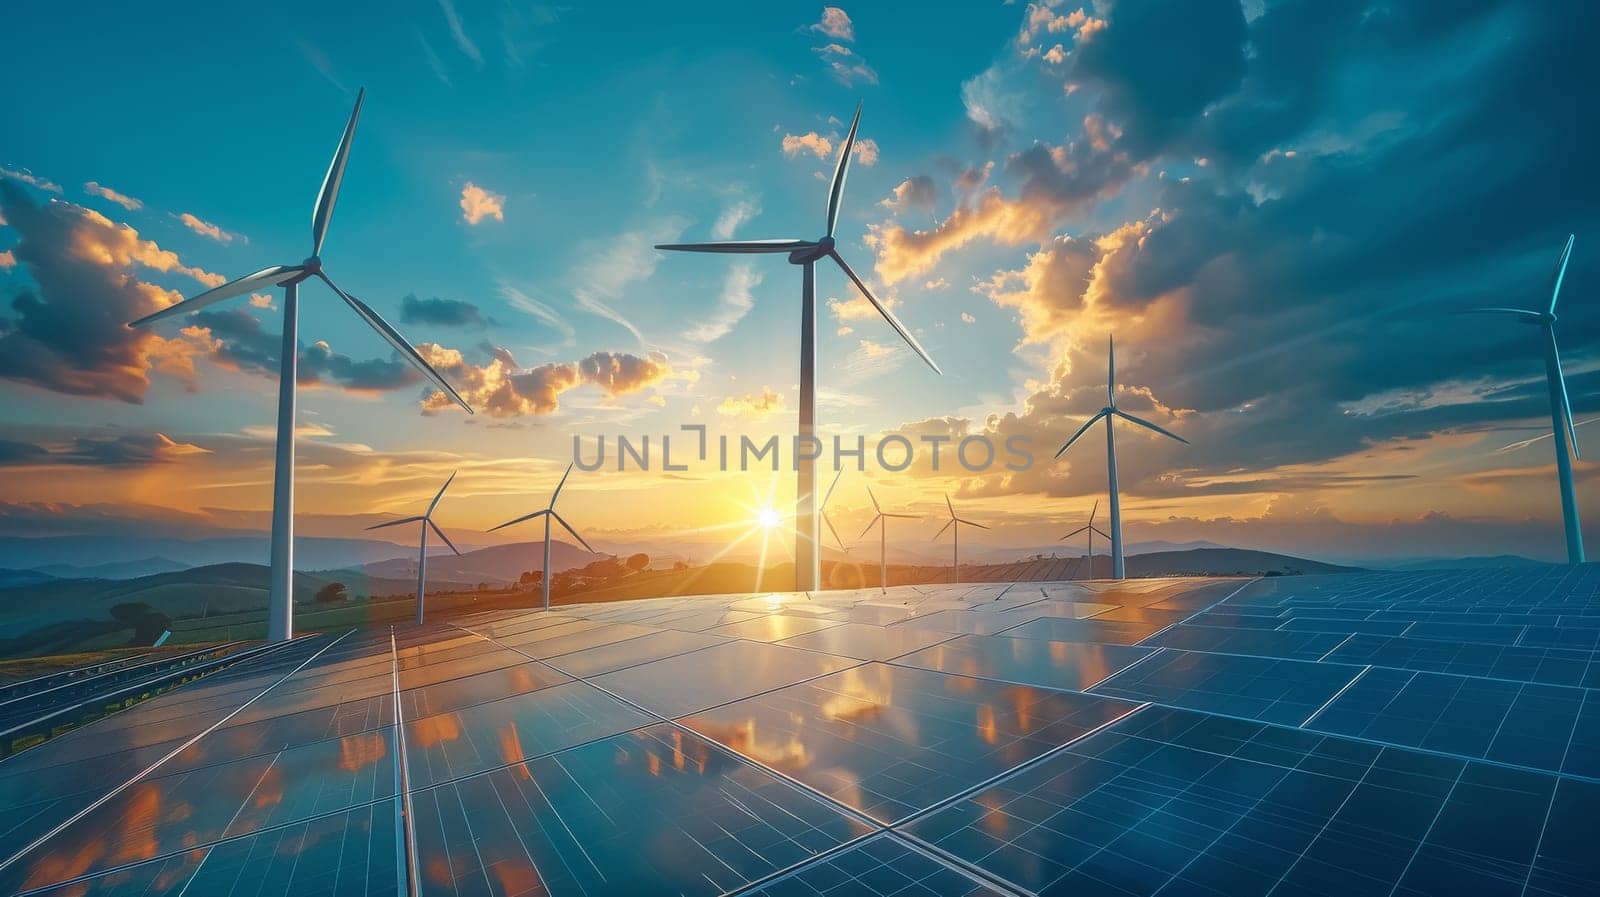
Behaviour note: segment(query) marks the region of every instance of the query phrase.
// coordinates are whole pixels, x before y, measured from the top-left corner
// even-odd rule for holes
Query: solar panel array
[[[1221,580],[952,585],[844,592],[688,597],[487,614],[420,627],[318,634],[252,654],[178,688],[0,761],[0,893],[67,895],[579,895],[624,894],[1135,895],[1600,894],[1600,853],[1587,844],[1600,821],[1600,705],[1592,699],[1600,647],[1600,569],[1578,568]]]

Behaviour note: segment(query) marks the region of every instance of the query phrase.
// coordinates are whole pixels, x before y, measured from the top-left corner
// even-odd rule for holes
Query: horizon
[[[864,109],[839,226],[840,250],[945,371],[929,372],[835,268],[819,269],[819,436],[1029,439],[1037,462],[1027,470],[847,472],[827,510],[848,538],[872,517],[865,489],[925,519],[901,529],[928,539],[943,521],[945,494],[992,531],[961,534],[973,550],[1045,545],[1079,525],[1106,490],[1104,450],[1094,438],[1049,457],[1104,401],[1106,334],[1117,336],[1118,404],[1186,437],[1188,447],[1117,425],[1128,542],[1207,542],[1339,562],[1515,554],[1548,561],[1564,557],[1542,365],[1533,332],[1449,314],[1478,305],[1538,306],[1563,240],[1577,234],[1558,325],[1579,440],[1596,407],[1594,208],[1573,120],[1550,80],[1559,63],[1592,67],[1557,10],[1492,3],[1450,15],[1408,6],[1315,22],[1295,5],[1221,3],[1186,8],[1183,41],[1144,15],[1055,3],[964,10],[957,30],[865,8],[634,10],[621,34],[593,11],[531,7],[498,17],[479,7],[416,3],[387,26],[334,42],[276,20],[111,10],[81,48],[90,68],[52,52],[53,11],[20,16],[3,73],[25,84],[0,161],[0,421],[0,536],[267,532],[280,294],[269,290],[138,332],[121,323],[266,264],[299,260],[315,189],[359,85],[368,91],[325,258],[342,283],[391,320],[480,411],[472,418],[451,409],[319,283],[302,290],[298,535],[357,539],[365,526],[418,512],[452,469],[462,472],[437,517],[451,539],[483,545],[527,541],[533,531],[481,532],[540,505],[583,439],[675,435],[688,422],[737,439],[791,434],[798,403],[795,272],[782,258],[664,254],[654,243],[817,234],[830,171],[857,101]],[[563,508],[587,539],[633,548],[749,538],[772,512],[790,520],[795,484],[784,470],[575,472]],[[62,115],[93,71],[111,70],[95,115]],[[1600,496],[1595,464],[1575,463],[1580,507]],[[176,128],[153,124],[138,98],[155,96],[178,114]],[[297,119],[263,134],[245,125],[286,110]],[[189,69],[150,63],[181,52]]]

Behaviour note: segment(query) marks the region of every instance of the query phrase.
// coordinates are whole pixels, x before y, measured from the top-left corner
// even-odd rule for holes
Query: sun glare
[[[777,526],[781,521],[781,516],[777,511],[769,507],[758,509],[756,520],[757,524],[764,528],[772,528]]]

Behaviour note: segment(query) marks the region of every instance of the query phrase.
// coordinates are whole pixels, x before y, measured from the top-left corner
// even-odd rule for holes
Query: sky
[[[838,228],[839,250],[941,365],[927,369],[836,268],[818,268],[818,434],[869,441],[868,470],[843,473],[828,509],[847,542],[871,519],[868,485],[884,505],[924,515],[898,537],[929,552],[949,495],[962,515],[993,527],[962,540],[998,549],[1049,546],[1105,499],[1105,448],[1097,431],[1057,461],[1055,449],[1105,403],[1108,336],[1116,336],[1117,404],[1186,437],[1188,446],[1122,425],[1117,452],[1128,541],[1204,541],[1347,561],[1494,554],[1562,557],[1548,402],[1537,330],[1451,312],[1478,306],[1540,307],[1566,236],[1577,234],[1557,325],[1577,421],[1600,415],[1593,123],[1583,85],[1600,80],[1600,8],[1580,3],[1192,0],[823,6],[793,3],[612,4],[585,8],[496,0],[401,0],[377,17],[327,4],[177,3],[97,9],[92,29],[68,6],[24,0],[7,9],[0,78],[12,85],[0,147],[0,536],[265,530],[269,516],[282,293],[263,292],[137,332],[124,323],[257,268],[304,259],[316,192],[359,87],[366,99],[323,259],[329,273],[403,332],[477,410],[452,408],[321,284],[302,287],[297,517],[300,535],[343,536],[423,506],[453,469],[461,472],[436,517],[457,542],[481,546],[536,534],[484,529],[541,505],[575,452],[608,440],[610,465],[572,475],[564,514],[601,548],[715,546],[748,536],[762,509],[792,507],[793,470],[749,469],[615,470],[615,440],[672,437],[678,461],[702,424],[712,437],[793,435],[798,397],[799,271],[781,256],[686,255],[652,250],[660,241],[820,237],[830,177],[855,105],[863,110]],[[1030,446],[1026,470],[951,465],[948,447],[972,436]],[[906,470],[880,469],[869,447],[897,434],[918,449]],[[1578,462],[1579,505],[1600,515],[1600,467]],[[949,436],[939,471],[927,450]]]

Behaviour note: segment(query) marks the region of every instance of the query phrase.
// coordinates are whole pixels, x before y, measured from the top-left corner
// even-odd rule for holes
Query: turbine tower
[[[1064,541],[1080,533],[1087,533],[1088,545],[1086,558],[1088,562],[1088,573],[1084,578],[1093,580],[1093,540],[1095,533],[1107,538],[1105,533],[1094,526],[1094,521],[1098,507],[1098,501],[1096,501],[1092,508],[1090,517],[1087,524],[1063,536],[1059,541]]]
[[[437,525],[432,520],[431,516],[456,475],[454,470],[431,502],[423,515],[408,517],[368,527],[368,531],[412,523],[421,522],[419,546],[418,577],[416,608],[416,621],[420,626],[425,620],[425,575],[428,532],[430,528],[456,556],[460,556],[460,552]]]
[[[843,191],[862,110],[859,103],[836,165],[827,199],[825,235],[816,240],[780,239],[656,245],[661,250],[736,254],[787,253],[789,263],[802,267],[800,354],[799,438],[808,443],[814,438],[816,335],[815,266],[825,257],[836,263],[905,343],[937,373],[942,373],[926,351],[893,314],[878,300],[836,250],[835,233]],[[816,590],[820,577],[820,543],[816,510],[814,458],[797,451],[796,528],[796,591]]]
[[[863,531],[860,538],[864,538],[874,525],[880,526],[880,593],[886,593],[887,579],[886,550],[886,522],[887,518],[908,519],[920,519],[913,515],[884,512],[876,501],[875,496],[868,485],[867,490],[875,511],[875,516]]]
[[[1121,410],[1115,404],[1114,339],[1108,337],[1108,404],[1087,421],[1062,447],[1054,456],[1058,458],[1096,423],[1103,418],[1105,421],[1110,512],[1113,579],[1120,580],[1125,578],[1125,570],[1113,422],[1118,417],[1185,444],[1187,440],[1155,424]]]
[[[199,310],[226,299],[274,287],[283,287],[283,327],[279,366],[279,396],[276,443],[267,639],[281,642],[294,637],[292,600],[294,461],[298,350],[297,331],[299,284],[315,276],[320,279],[361,318],[430,381],[470,414],[473,410],[406,339],[361,300],[337,287],[324,271],[320,255],[339,193],[365,90],[359,91],[355,105],[320,189],[313,212],[311,255],[298,265],[273,265],[182,301],[131,323],[134,328]]]
[[[959,525],[966,525],[976,527],[980,529],[990,529],[990,527],[957,517],[947,493],[946,495],[947,507],[949,511],[950,519],[933,537],[933,541],[937,541],[940,536],[948,529],[953,529],[953,582],[959,584]]]
[[[1585,556],[1571,462],[1579,453],[1574,422],[1555,335],[1556,308],[1562,283],[1576,236],[1570,234],[1557,262],[1551,285],[1548,307],[1542,311],[1508,308],[1484,308],[1468,310],[1467,313],[1509,315],[1524,323],[1537,326],[1541,329],[1552,418],[1553,437],[1562,502],[1568,562],[1574,564],[1585,563]]]
[[[574,466],[570,464],[554,491],[546,508],[514,519],[488,530],[491,532],[542,516],[544,520],[542,595],[543,609],[548,610],[550,606],[551,574],[550,566],[551,554],[551,519],[555,520],[587,550],[592,553],[598,554],[554,509],[559,494]]]

